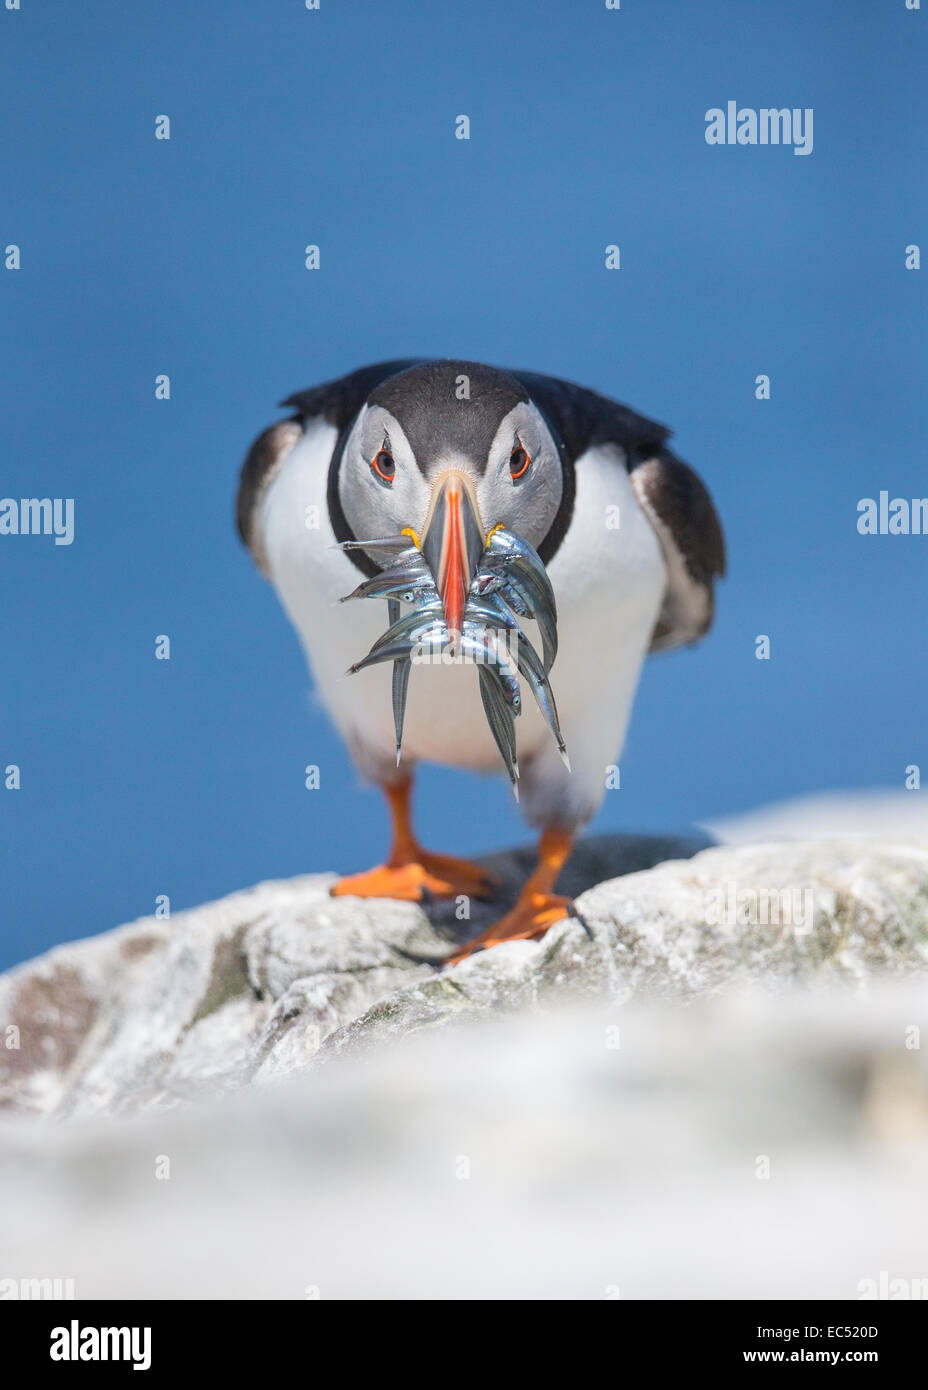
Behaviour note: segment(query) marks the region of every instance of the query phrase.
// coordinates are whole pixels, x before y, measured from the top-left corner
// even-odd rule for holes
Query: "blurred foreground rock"
[[[618,1005],[636,996],[684,1001],[755,987],[782,992],[791,982],[864,984],[875,977],[922,971],[928,963],[928,848],[917,844],[803,843],[708,848],[697,838],[601,837],[583,840],[563,884],[577,896],[577,917],[555,927],[541,943],[515,943],[478,954],[452,969],[439,968],[453,941],[473,935],[508,906],[532,864],[531,850],[520,850],[485,861],[501,878],[500,896],[491,904],[474,903],[470,921],[456,921],[454,904],[418,905],[328,897],[328,874],[269,883],[165,920],[145,919],[89,940],[65,945],[0,977],[0,1030],[20,1046],[0,1046],[0,1105],[60,1117],[123,1113],[277,1079],[343,1052],[360,1052],[460,1019],[526,1009],[541,1010],[582,997]]]
[[[0,1120],[0,1270],[5,1278],[72,1278],[76,1298],[466,1299],[549,1298],[858,1298],[882,1272],[916,1298],[928,1273],[928,1204],[923,1200],[928,1140],[928,1083],[923,1052],[908,1045],[927,1022],[923,988],[888,982],[870,987],[866,999],[846,990],[726,993],[690,1003],[635,999],[622,1008],[595,1000],[542,1013],[468,1021],[403,1037],[268,1086],[254,1086],[195,1105],[50,1125],[20,1118]]]
[[[450,907],[330,899],[328,875],[267,884],[161,922],[150,918],[84,942],[64,946],[0,978],[0,1065],[5,1109],[0,1120],[0,1271],[5,1287],[34,1298],[35,1280],[72,1280],[76,1298],[857,1298],[889,1281],[919,1298],[927,1275],[928,1078],[920,1039],[927,1036],[928,848],[917,843],[805,842],[702,849],[698,841],[616,837],[585,840],[566,881],[580,912],[537,943],[511,943],[441,971],[447,947],[505,908],[532,863],[528,850],[497,858],[501,897],[459,923]]]

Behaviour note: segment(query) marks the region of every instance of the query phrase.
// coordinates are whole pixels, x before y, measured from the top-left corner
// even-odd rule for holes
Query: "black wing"
[[[662,650],[693,642],[705,634],[711,625],[714,613],[714,580],[726,573],[725,537],[710,494],[696,472],[665,448],[630,469],[630,478],[635,492],[662,545],[669,578],[662,608],[652,637],[651,650]]]

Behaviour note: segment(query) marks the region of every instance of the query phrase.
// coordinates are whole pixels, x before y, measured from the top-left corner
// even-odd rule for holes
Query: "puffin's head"
[[[409,531],[422,550],[439,586],[450,627],[458,629],[469,586],[489,533],[500,524],[539,550],[559,510],[564,488],[559,451],[548,425],[519,382],[502,371],[467,362],[434,362],[403,371],[376,387],[361,410],[346,441],[339,466],[338,487],[341,509],[355,537],[371,538]]]

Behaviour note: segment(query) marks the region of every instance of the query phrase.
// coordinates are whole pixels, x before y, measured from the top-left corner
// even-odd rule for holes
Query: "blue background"
[[[385,848],[386,824],[377,791],[360,791],[344,750],[312,700],[297,637],[232,530],[233,495],[242,454],[287,392],[397,354],[459,356],[556,373],[598,388],[673,426],[678,449],[708,480],[726,526],[731,558],[713,633],[699,648],[648,663],[622,764],[623,789],[608,796],[596,828],[673,828],[815,789],[902,784],[905,765],[926,759],[922,693],[928,672],[923,593],[927,538],[858,536],[856,504],[861,496],[925,494],[924,274],[904,270],[904,247],[925,237],[924,15],[896,0],[784,0],[769,4],[626,0],[618,13],[593,0],[479,0],[443,5],[246,0],[71,4],[23,0],[20,13],[0,9],[2,160],[0,243],[22,246],[22,270],[0,270],[2,437],[0,496],[74,496],[77,539],[69,549],[42,537],[0,538],[1,763],[22,766],[22,791],[0,790],[2,964],[151,911],[159,893],[179,909],[268,877],[373,864]],[[417,799],[433,847],[475,853],[526,838],[503,782],[426,768]],[[744,106],[814,107],[814,153],[706,145],[704,112],[731,99]],[[304,790],[303,767],[321,765],[322,790]],[[322,270],[305,270],[303,247],[321,245]],[[604,270],[604,247],[621,245],[622,270]],[[772,660],[754,659],[756,634],[771,635]],[[171,662],[153,658],[158,633],[171,635]],[[155,401],[155,376],[170,374],[172,400]],[[772,400],[755,400],[754,377],[771,375]],[[171,115],[171,142],[153,138],[158,114]],[[471,116],[471,141],[453,138],[457,114]]]

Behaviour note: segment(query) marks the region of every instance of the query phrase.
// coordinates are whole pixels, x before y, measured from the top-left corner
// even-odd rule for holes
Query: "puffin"
[[[408,900],[493,894],[490,873],[465,858],[425,849],[415,831],[410,806],[415,767],[423,761],[483,772],[508,771],[523,817],[539,833],[538,860],[511,910],[447,958],[452,962],[503,942],[538,939],[574,909],[555,887],[577,836],[598,810],[622,749],[644,657],[697,641],[713,623],[715,579],[725,574],[725,541],[716,508],[700,476],[668,448],[670,429],[597,392],[548,375],[453,359],[404,359],[377,363],[291,395],[280,403],[289,413],[257,436],[241,467],[237,504],[238,531],[262,574],[270,580],[301,641],[316,690],[363,780],[383,789],[393,830],[385,862],[336,881],[332,895]],[[453,638],[480,629],[473,615],[503,614],[499,626],[518,641],[515,658],[499,644],[486,667],[458,658],[410,661],[408,653],[429,625]],[[345,602],[366,595],[384,602]]]

